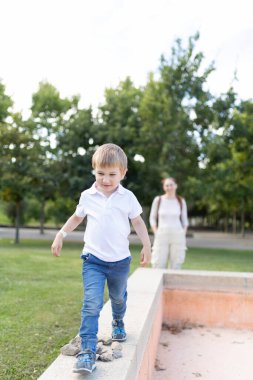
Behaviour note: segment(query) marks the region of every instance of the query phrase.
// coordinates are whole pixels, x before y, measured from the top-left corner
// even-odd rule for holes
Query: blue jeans
[[[123,319],[126,310],[127,292],[127,281],[130,267],[131,257],[128,257],[120,261],[114,262],[106,262],[99,259],[91,254],[82,254],[83,264],[82,272],[84,291],[84,300],[81,315],[81,320],[80,333],[82,349],[91,349],[94,353],[96,351],[98,326],[98,321],[101,310],[103,306],[105,281],[107,281],[112,310],[112,319]]]

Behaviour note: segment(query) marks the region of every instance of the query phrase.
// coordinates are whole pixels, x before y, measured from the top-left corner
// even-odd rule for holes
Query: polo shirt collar
[[[123,194],[125,193],[125,189],[120,183],[117,189],[117,192],[122,195]]]
[[[92,186],[86,191],[90,194],[92,194],[99,193],[99,192],[96,187],[95,185],[95,181]],[[124,188],[120,183],[116,191],[114,192],[117,192],[122,195],[123,194],[125,193],[125,189]]]

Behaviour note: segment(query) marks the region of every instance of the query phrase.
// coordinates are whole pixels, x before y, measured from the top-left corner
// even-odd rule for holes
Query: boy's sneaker
[[[77,354],[77,361],[73,369],[73,372],[82,374],[87,373],[92,373],[93,371],[96,367],[95,361],[96,359],[96,354],[92,351],[90,349],[86,349]]]
[[[117,341],[121,342],[126,340],[126,334],[124,326],[124,324],[123,320],[113,320],[112,325],[112,341]]]

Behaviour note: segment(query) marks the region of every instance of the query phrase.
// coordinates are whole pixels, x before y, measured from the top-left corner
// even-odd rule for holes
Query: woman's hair
[[[177,183],[177,182],[175,178],[171,177],[167,177],[163,179],[162,179],[161,183],[162,182],[163,185],[165,181],[168,180],[172,180],[176,185]]]
[[[96,169],[96,167],[110,167],[117,166],[119,167],[121,171],[123,171],[127,170],[127,157],[122,148],[121,148],[117,145],[110,143],[106,144],[104,144],[99,147],[95,152],[93,155],[92,160],[92,165],[93,169]]]

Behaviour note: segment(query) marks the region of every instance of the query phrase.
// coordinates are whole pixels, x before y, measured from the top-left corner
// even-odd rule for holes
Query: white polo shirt
[[[129,219],[134,219],[142,213],[142,208],[134,194],[130,191],[126,189],[121,185],[108,197],[98,191],[94,183],[92,187],[82,192],[79,202],[76,208],[75,214],[80,217],[87,217],[87,224],[84,236],[84,252],[90,253],[104,261],[112,262],[121,260],[131,255],[129,248],[129,242],[128,237],[130,233],[130,226]]]

